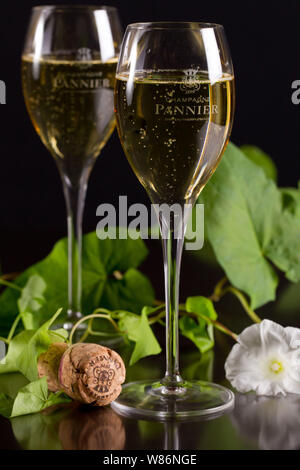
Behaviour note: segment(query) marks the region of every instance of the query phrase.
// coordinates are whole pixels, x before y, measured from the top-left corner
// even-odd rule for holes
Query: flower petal
[[[264,379],[263,375],[261,372],[261,367],[258,367],[258,363],[259,359],[256,354],[254,356],[252,351],[237,343],[233,348],[226,361],[225,365],[226,377],[237,390],[244,393],[255,389]]]
[[[270,320],[264,320],[259,324],[253,325],[245,329],[238,337],[238,343],[232,349],[226,361],[225,366],[226,377],[238,391],[244,393],[253,390],[259,395],[271,396],[282,395],[289,393],[295,393],[300,394],[300,330],[295,328],[284,328],[280,325]],[[273,368],[274,365],[278,365],[278,368]]]
[[[239,343],[248,348],[251,347],[262,348],[265,350],[269,350],[278,347],[278,345],[282,345],[283,340],[285,337],[285,329],[280,325],[270,320],[264,320],[259,324],[253,325],[247,328],[239,335],[238,339]]]
[[[300,329],[298,328],[290,327],[286,327],[285,330],[285,332],[287,340],[288,343],[291,348],[294,349],[300,348]]]

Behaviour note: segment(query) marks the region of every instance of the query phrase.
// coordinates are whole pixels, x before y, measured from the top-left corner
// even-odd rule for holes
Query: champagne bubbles
[[[182,82],[180,74],[165,72],[145,73],[137,76],[133,83],[132,101],[130,105],[123,100],[122,91],[128,77],[119,75],[116,82],[119,122],[119,134],[129,160],[136,174],[154,200],[163,200],[169,203],[184,201],[191,193],[199,191],[216,164],[220,152],[223,147],[230,123],[231,110],[228,98],[232,84],[232,77],[226,75],[218,82],[211,85],[207,76],[199,72],[193,78],[193,86],[181,87]],[[200,175],[200,160],[203,164],[204,170]],[[214,106],[221,110],[218,114],[213,112]],[[214,151],[210,151],[211,145],[215,146]]]

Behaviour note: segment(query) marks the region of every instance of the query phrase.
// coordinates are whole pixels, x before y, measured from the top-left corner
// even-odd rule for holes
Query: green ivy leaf
[[[47,379],[48,378],[45,377],[30,383],[21,389],[20,389],[16,397],[12,408],[11,417],[15,417],[39,412],[51,406],[63,403],[68,403],[72,400],[61,393],[48,393]]]
[[[298,184],[298,188],[282,188],[281,191],[283,199],[283,207],[292,214],[299,218],[300,218],[300,181]]]
[[[277,169],[271,157],[259,148],[255,146],[251,145],[244,145],[240,147],[245,156],[246,156],[254,163],[260,166],[263,170],[266,176],[276,182],[277,180]]]
[[[0,393],[0,415],[5,416],[3,417],[9,418],[11,415],[14,400],[12,398],[7,395],[3,393]]]
[[[49,330],[50,327],[54,322],[62,310],[59,310],[55,315],[38,329],[34,330],[25,330],[15,336],[10,342],[6,356],[0,363],[0,374],[4,374],[14,372],[20,372],[30,381],[38,380],[37,360],[39,355],[47,350],[50,344],[54,342],[62,342],[67,338],[68,334],[64,329],[54,330]]]
[[[46,285],[44,281],[41,277],[37,275],[32,275],[28,280],[22,291],[20,298],[18,300],[18,306],[21,316],[23,323],[25,329],[33,329],[38,328],[39,324],[36,313],[41,309],[41,307],[45,301],[43,294],[46,288]]]
[[[119,327],[121,331],[127,335],[129,340],[134,342],[135,346],[130,359],[130,365],[132,365],[144,357],[161,353],[161,348],[149,324],[147,312],[144,308],[140,316],[133,314],[124,312],[120,313]]]
[[[213,348],[214,344],[214,336],[213,325],[203,317],[212,320],[217,320],[217,315],[212,302],[210,299],[200,296],[196,297],[189,297],[186,302],[185,307],[186,311],[199,316],[195,319],[190,317],[191,316],[186,315],[180,318],[179,322],[179,326],[181,334],[191,340],[196,346],[202,354],[203,354]]]
[[[194,343],[201,353],[204,353],[211,349],[214,345],[214,341],[213,337],[209,337],[212,332],[210,328],[210,335],[206,330],[201,323],[201,321],[197,323],[197,321],[192,318],[188,316],[182,316],[179,321],[179,326],[181,334],[189,339]]]
[[[19,389],[14,399],[12,397],[3,393],[0,393],[0,415],[10,418],[39,412],[54,405],[63,404],[71,402],[71,399],[61,392],[55,393],[48,393],[47,378],[44,377],[35,381],[31,382]]]
[[[289,211],[285,209],[281,192],[272,180],[268,178],[259,166],[248,160],[238,148],[230,144],[215,174],[203,192],[202,199],[205,205],[205,218],[207,235],[215,253],[217,259],[232,284],[249,295],[251,299],[251,305],[253,309],[275,299],[278,282],[278,277],[270,261],[280,269],[284,271],[287,277],[295,282],[300,279],[300,220]]]
[[[84,313],[89,313],[99,306],[112,310],[119,309],[130,310],[138,314],[145,303],[152,303],[154,299],[154,292],[149,280],[136,269],[142,262],[147,257],[148,251],[144,243],[141,239],[134,240],[130,238],[124,239],[118,238],[114,240],[107,239],[103,240],[99,240],[94,232],[84,236],[83,269],[83,307]],[[115,273],[122,273],[121,277],[115,275]],[[120,233],[122,236],[122,231],[120,228]]]
[[[20,388],[21,388],[28,384],[28,379],[27,379],[20,373],[9,373],[5,374],[0,374],[0,393],[4,394],[11,398],[15,398]]]
[[[154,293],[151,285],[147,277],[137,270],[133,268],[129,268],[124,274],[123,279],[115,281],[111,280],[107,283],[102,295],[101,302],[101,306],[103,305],[112,310],[124,309],[135,312],[140,311],[144,304],[153,302],[154,298]]]
[[[137,268],[147,256],[148,251],[142,239],[134,240],[130,238],[112,240],[108,239],[99,240],[94,232],[83,236],[83,287],[82,298],[83,314],[89,314],[100,306],[111,310],[118,309],[130,310],[138,314],[145,304],[151,304],[154,299],[154,292],[150,281]],[[26,285],[32,275],[42,277],[46,285],[46,289],[42,293],[46,302],[30,316],[26,315],[27,326],[34,316],[34,326],[40,325],[49,318],[49,312],[55,311],[58,305],[67,311],[67,239],[61,239],[54,247],[52,251],[45,259],[29,268],[17,278],[16,284],[22,287]],[[17,305],[19,293],[7,287],[0,297],[1,322],[0,329],[0,336],[6,336],[17,313]]]
[[[297,283],[300,279],[300,219],[297,214],[294,215],[288,211],[284,211],[280,216],[275,227],[273,236],[266,250],[266,255],[280,270],[284,272],[288,280]]]
[[[209,299],[205,297],[201,296],[194,296],[196,297],[191,297],[187,298],[186,303],[186,311],[192,313],[197,313],[206,317],[207,317],[212,320],[217,320],[218,315],[216,311],[215,310],[213,302]]]

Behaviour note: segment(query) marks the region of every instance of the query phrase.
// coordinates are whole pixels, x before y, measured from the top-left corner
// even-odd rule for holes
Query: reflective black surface
[[[295,395],[286,397],[273,398],[236,394],[236,403],[233,411],[213,419],[179,422],[172,421],[164,422],[147,421],[124,418],[115,413],[109,406],[104,408],[95,408],[73,405],[32,415],[17,417],[10,421],[0,418],[1,449],[54,450],[127,450],[152,449],[179,450],[258,449],[287,450],[300,449],[300,397]],[[183,359],[186,364],[183,375],[191,377],[194,373],[203,377],[209,375],[213,364],[213,354],[209,353],[200,360],[198,353],[185,353]],[[143,361],[130,371],[129,376],[138,374],[150,377],[157,372],[164,363],[158,358]]]
[[[2,449],[15,449],[19,448],[30,450],[45,449],[56,450],[60,449],[71,450],[114,450],[163,449],[168,450],[187,449],[191,450],[230,449],[282,449],[287,450],[300,449],[300,398],[295,396],[275,399],[271,398],[236,395],[236,408],[230,413],[212,420],[181,423],[171,421],[164,423],[121,418],[110,407],[95,409],[84,407],[69,407],[51,412],[19,417],[12,420],[10,425],[8,421],[1,419],[0,424]]]
[[[201,450],[234,449],[300,449],[300,396],[272,398],[236,394],[236,402],[234,411],[214,419],[178,423],[170,421],[165,423],[131,419],[119,417],[110,407],[96,409],[75,405],[26,416],[15,418],[10,421],[0,417],[0,449],[72,449],[76,450],[91,449],[103,450],[176,449]],[[215,349],[201,356],[197,349],[186,339],[180,338],[182,376],[189,380],[199,379],[211,381],[229,386],[224,377],[224,362],[233,344],[233,340],[217,332]],[[190,295],[209,295],[222,274],[206,249],[200,257],[190,253],[184,253],[181,287],[181,301]],[[261,317],[280,321],[283,325],[299,326],[300,286],[281,281],[277,302],[271,303],[258,311]],[[250,322],[236,299],[229,296],[216,305],[220,320],[238,334]],[[127,368],[127,381],[154,379],[160,378],[164,371],[164,354],[142,360],[135,365]],[[157,298],[163,298],[162,264],[160,246],[158,242],[150,242],[150,254],[142,270],[148,274],[155,286]],[[0,376],[0,392],[5,392],[10,385],[10,380],[21,380],[17,377]],[[154,328],[162,345],[164,345],[164,329],[159,326]],[[118,350],[127,359],[123,346],[114,344],[113,348]]]

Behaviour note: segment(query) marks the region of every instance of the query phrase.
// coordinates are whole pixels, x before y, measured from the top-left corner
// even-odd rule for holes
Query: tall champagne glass
[[[118,14],[115,8],[103,6],[40,6],[33,8],[26,38],[22,59],[22,83],[26,106],[35,129],[42,141],[54,158],[62,180],[67,210],[68,238],[68,310],[65,328],[70,329],[75,321],[81,317],[82,274],[81,263],[82,239],[82,220],[88,179],[96,158],[114,130],[115,122],[113,108],[113,92],[116,68],[122,34]]]
[[[224,30],[221,25],[198,23],[162,23],[135,23],[128,26],[123,40],[117,69],[115,91],[115,104],[118,132],[124,151],[131,166],[154,204],[171,206],[175,204],[182,208],[192,206],[215,169],[226,147],[232,127],[234,107],[234,81],[233,68]],[[183,380],[179,371],[178,328],[179,274],[187,218],[174,213],[168,221],[163,212],[157,211],[163,243],[166,307],[166,375],[161,381],[131,383],[124,386],[121,396],[114,402],[113,407],[126,415],[138,415],[162,418],[173,416],[184,418],[219,412],[232,406],[234,398],[232,392],[218,385],[196,381],[191,382]],[[180,227],[182,236],[178,236]]]

